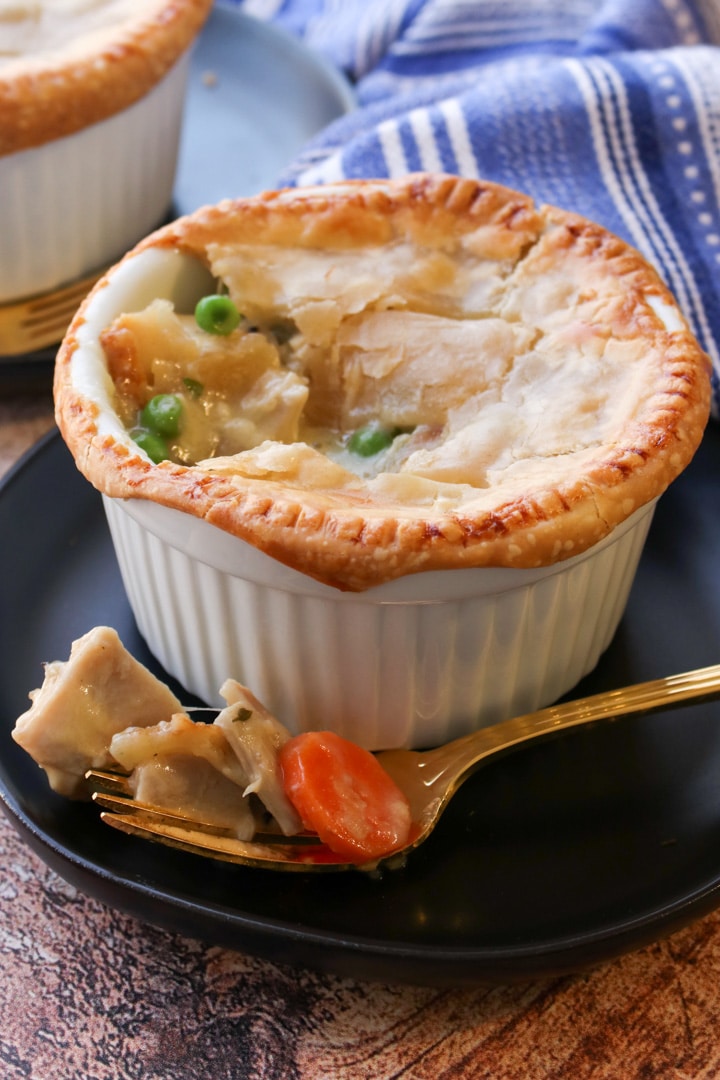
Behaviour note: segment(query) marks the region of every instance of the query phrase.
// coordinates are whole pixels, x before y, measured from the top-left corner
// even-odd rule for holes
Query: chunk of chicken
[[[143,727],[169,719],[174,713],[182,711],[182,705],[171,691],[125,649],[115,630],[100,625],[73,643],[69,659],[46,664],[43,685],[30,693],[31,707],[17,719],[12,736],[46,772],[52,789],[63,795],[76,798],[84,795],[83,777],[88,768],[107,768],[112,762],[108,747],[113,735],[129,726]]]
[[[229,705],[216,718],[214,725],[222,729],[248,777],[246,794],[256,794],[286,835],[292,835],[302,830],[301,820],[285,794],[278,762],[278,751],[290,737],[290,733],[259,701],[251,691],[234,680],[228,679],[219,691]]]
[[[208,761],[193,755],[163,754],[140,763],[133,772],[130,783],[134,798],[139,801],[190,817],[193,821],[201,821],[226,828],[241,840],[251,840],[256,831],[257,823],[249,801],[244,795],[242,788],[217,771]]]
[[[130,776],[130,786],[137,799],[231,828],[240,839],[250,840],[257,828],[256,814],[261,804],[286,836],[302,831],[302,822],[284,792],[277,751],[291,736],[246,687],[229,679],[220,690],[228,704],[212,724],[193,722],[170,690],[127,652],[114,629],[99,626],[72,644],[69,661],[48,663],[42,688],[31,692],[32,707],[17,720],[12,736],[47,773],[51,786],[61,794],[77,798],[85,793],[83,778],[88,768],[123,768]]]
[[[223,825],[233,830],[240,839],[250,840],[255,832],[255,818],[245,792],[249,781],[248,774],[231,748],[222,729],[211,724],[195,723],[186,715],[177,714],[169,721],[164,721],[151,727],[129,728],[114,735],[110,744],[110,754],[131,776],[131,787],[136,799]]]

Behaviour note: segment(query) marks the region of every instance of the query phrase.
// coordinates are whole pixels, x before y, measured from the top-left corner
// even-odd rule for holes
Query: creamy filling
[[[562,264],[544,257],[541,239],[532,251],[494,259],[476,251],[477,235],[448,249],[419,247],[405,240],[383,247],[331,251],[256,245],[208,246],[211,270],[243,315],[240,324],[227,335],[206,332],[191,315],[177,314],[168,300],[157,300],[142,312],[121,315],[101,337],[121,421],[155,461],[144,437],[147,404],[166,394],[177,397],[182,420],[177,432],[166,437],[163,458],[228,474],[271,478],[308,487],[362,489],[412,506],[447,499],[484,498],[485,489],[521,486],[527,481],[558,482],[572,467],[571,459],[615,440],[644,398],[645,375],[664,334],[678,329],[652,296],[635,298],[637,314],[628,318],[627,288],[620,278],[597,279],[597,271],[569,253]],[[657,323],[657,346],[636,328],[651,318]]]
[[[54,53],[77,43],[79,39],[90,36],[141,15],[147,4],[142,0],[0,0],[0,66],[4,60]]]

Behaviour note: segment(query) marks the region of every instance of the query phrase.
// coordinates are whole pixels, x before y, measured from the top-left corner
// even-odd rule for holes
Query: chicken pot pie
[[[80,296],[98,275],[168,217],[172,201],[191,46],[212,8],[212,0],[0,0],[0,304],[41,296],[77,281]],[[0,336],[0,354],[11,355],[24,347],[38,349],[57,342],[66,326],[47,316],[21,334],[14,331],[22,312],[7,312],[9,332]]]
[[[338,589],[361,591],[419,571],[486,567],[531,568],[553,564],[589,549],[661,492],[687,465],[700,441],[709,411],[709,363],[663,282],[635,250],[594,223],[492,183],[422,173],[394,181],[358,181],[270,193],[202,209],[150,235],[100,282],[78,313],[58,354],[55,379],[56,419],[81,471],[99,490],[116,499],[147,499],[204,519],[298,571]],[[118,311],[105,301],[124,274],[159,259],[195,262],[207,277],[194,296],[173,300],[170,287]],[[201,314],[208,302],[234,317],[221,331]],[[153,413],[175,412],[169,424]]]
[[[195,38],[212,7],[212,0],[0,0],[0,155],[36,147],[103,120],[137,102],[162,79]]]

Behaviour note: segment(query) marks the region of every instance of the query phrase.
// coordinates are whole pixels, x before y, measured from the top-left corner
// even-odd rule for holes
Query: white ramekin
[[[342,592],[295,571],[206,521],[148,500],[102,497],[128,598],[141,634],[166,671],[188,691],[209,703],[219,703],[218,689],[228,676],[245,683],[292,731],[329,728],[371,749],[432,746],[498,720],[549,704],[569,690],[594,667],[612,637],[622,616],[652,516],[653,502],[642,507],[594,547],[573,558],[541,569],[459,569],[413,574],[361,593]],[[73,356],[73,382],[98,413],[98,433],[136,450],[114,411],[111,382],[97,336],[120,312],[141,309],[157,296],[171,298],[179,311],[190,311],[212,280],[196,260],[178,252],[150,248],[118,265],[105,287],[96,290],[76,331],[78,347]]]
[[[183,109],[189,62],[187,51],[153,89],[127,109],[70,135],[0,157],[0,304],[40,294],[106,267],[165,219],[170,209],[179,147]]]
[[[653,505],[643,507],[594,548],[573,559],[538,570],[480,569],[441,571],[409,576],[359,594],[340,592],[283,565],[215,526],[175,510],[141,500],[103,499],[125,588],[140,631],[157,660],[189,691],[210,703],[219,703],[217,690],[227,676],[245,683],[293,732],[327,727],[371,749],[433,746],[481,726],[549,704],[573,687],[594,666],[612,638],[622,615],[652,516]]]

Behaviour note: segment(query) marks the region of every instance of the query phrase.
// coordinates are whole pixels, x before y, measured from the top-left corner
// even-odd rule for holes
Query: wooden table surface
[[[606,1078],[610,1080],[686,1080],[720,1077],[720,914],[712,914],[652,946],[587,972],[533,983],[467,990],[369,984],[279,966],[150,927],[83,895],[46,867],[0,814],[0,1077],[4,1080],[285,1080],[458,1080],[513,1080]],[[0,398],[0,474],[54,424],[49,393]]]

